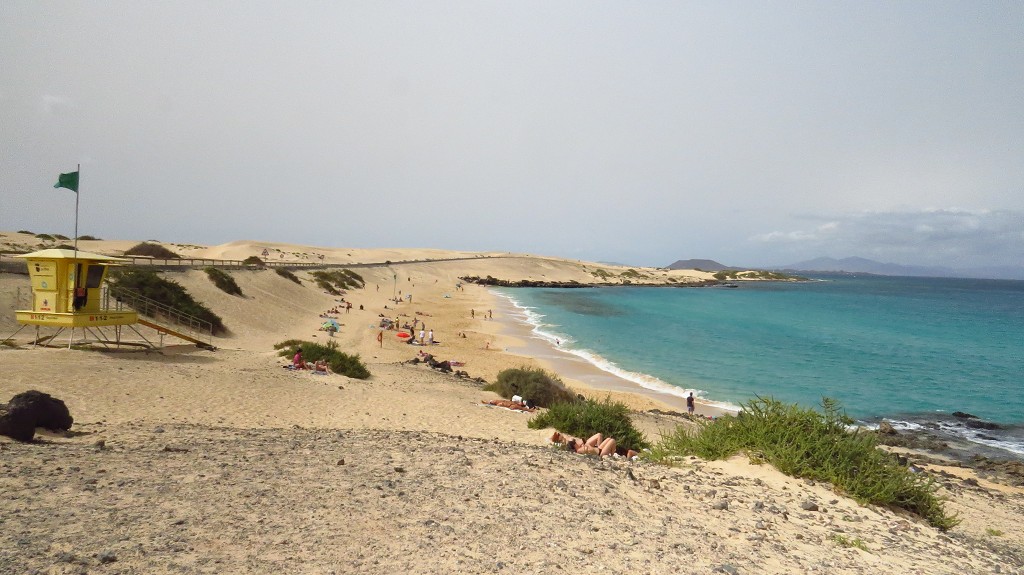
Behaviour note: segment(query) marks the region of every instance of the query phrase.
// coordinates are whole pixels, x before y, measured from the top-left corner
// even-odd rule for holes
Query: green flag
[[[79,171],[60,174],[58,181],[54,186],[54,188],[66,188],[78,192],[79,176]]]

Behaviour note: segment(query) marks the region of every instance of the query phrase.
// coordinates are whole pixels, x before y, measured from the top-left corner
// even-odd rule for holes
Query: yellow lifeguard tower
[[[102,286],[109,266],[126,261],[118,258],[68,249],[47,249],[14,257],[26,260],[31,281],[32,297],[32,310],[15,310],[16,319],[19,324],[39,326],[59,327],[58,334],[66,328],[72,328],[71,339],[75,328],[82,328],[84,332],[92,333],[92,327],[129,325],[137,323],[139,319],[135,311],[119,309],[108,309],[103,301]]]

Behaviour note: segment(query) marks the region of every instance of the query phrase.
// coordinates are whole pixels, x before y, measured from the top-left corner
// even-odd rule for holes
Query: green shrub
[[[246,258],[242,263],[247,266],[251,266],[264,267],[265,265],[263,260],[257,256],[253,255]]]
[[[74,245],[64,244],[59,244],[55,246],[54,245],[54,249],[59,249],[74,250],[75,246]]]
[[[26,230],[18,230],[18,232],[16,233],[23,234],[34,235],[34,233],[30,231]]]
[[[338,295],[340,291],[349,289],[362,288],[365,284],[361,276],[355,272],[346,269],[331,271],[315,271],[311,273],[318,286],[333,295]]]
[[[275,268],[275,272],[279,275],[294,282],[295,283],[301,285],[301,281],[294,273],[287,269],[283,268]]]
[[[57,240],[65,241],[70,240],[70,238],[61,234],[51,234],[51,236]]]
[[[528,426],[533,429],[552,427],[561,432],[585,439],[596,433],[615,438],[617,446],[624,450],[632,449],[638,451],[650,446],[643,434],[634,427],[629,416],[629,408],[624,404],[607,398],[600,403],[591,399],[569,403],[563,402],[552,404],[548,410],[535,416],[528,422]]]
[[[896,456],[877,449],[877,436],[873,433],[847,427],[853,421],[841,413],[838,403],[828,398],[823,399],[824,414],[771,399],[758,398],[744,405],[737,417],[722,417],[710,422],[702,422],[697,433],[679,426],[673,434],[664,436],[653,452],[653,458],[668,461],[682,455],[696,455],[706,459],[723,459],[744,451],[754,460],[766,460],[785,474],[831,483],[838,490],[860,502],[900,508],[916,513],[941,530],[946,530],[960,523],[956,516],[945,513],[934,479],[924,474],[915,474],[899,464]]]
[[[317,285],[319,287],[323,290],[332,295],[340,295],[340,293],[329,281],[322,278],[314,278]]]
[[[181,259],[179,255],[161,245],[146,242],[142,242],[125,251],[124,255],[129,256],[131,255],[149,257],[160,259]]]
[[[518,395],[541,407],[548,407],[559,402],[571,402],[576,401],[576,397],[567,389],[562,381],[555,375],[538,368],[527,367],[505,369],[499,373],[495,382],[487,385],[484,389],[495,392],[506,398],[510,398],[514,395]]]
[[[46,241],[54,241],[55,238],[51,235],[49,234],[41,233],[34,236],[37,238]]]
[[[849,548],[854,547],[866,552],[870,552],[864,541],[859,538],[852,539],[840,534],[835,534],[830,537],[831,539],[841,546]]]
[[[195,301],[185,288],[173,280],[168,280],[151,270],[125,269],[116,269],[109,272],[108,283],[114,288],[121,288],[136,292],[145,297],[189,315],[210,323],[214,334],[219,334],[227,331],[222,319],[201,303]]]
[[[80,240],[88,240],[95,241],[99,240],[99,238],[89,235],[82,235],[77,238]]]
[[[357,287],[361,288],[365,286],[365,282],[362,276],[356,272],[349,269],[344,269],[340,271],[351,279],[351,284]]]
[[[242,291],[232,276],[221,270],[214,267],[207,267],[204,270],[212,282],[221,290],[231,295],[243,296]]]
[[[350,355],[340,351],[337,341],[329,341],[326,345],[305,341],[291,339],[277,344],[273,347],[278,350],[280,356],[290,358],[294,356],[297,350],[301,347],[304,360],[308,362],[313,362],[323,359],[328,365],[332,372],[356,379],[366,379],[370,377],[370,372],[357,355]]]

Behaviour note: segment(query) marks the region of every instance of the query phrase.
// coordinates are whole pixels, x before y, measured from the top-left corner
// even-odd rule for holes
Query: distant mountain
[[[828,257],[822,257],[778,267],[783,271],[861,273],[894,276],[979,278],[1024,280],[1024,267],[996,267],[961,269],[955,269],[943,266],[918,266],[884,263],[860,257],[850,257],[839,259]]]
[[[666,267],[666,269],[678,270],[681,269],[695,269],[710,272],[715,272],[725,270],[739,270],[742,268],[736,268],[724,265],[713,260],[705,259],[689,259],[685,260],[679,260]]]

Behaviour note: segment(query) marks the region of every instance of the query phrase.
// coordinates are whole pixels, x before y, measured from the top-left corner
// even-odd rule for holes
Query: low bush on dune
[[[311,273],[318,286],[333,295],[338,295],[341,290],[364,288],[365,283],[360,275],[348,269],[331,271],[315,271]]]
[[[203,269],[211,281],[221,290],[231,295],[243,296],[242,290],[232,276],[221,270],[214,267],[208,267]]]
[[[100,239],[99,238],[89,235],[82,235],[78,237],[79,240],[90,241],[97,241]]]
[[[832,483],[837,491],[847,495],[859,502],[904,509],[922,517],[935,527],[946,530],[958,524],[957,516],[946,514],[933,479],[924,474],[916,474],[899,464],[896,456],[878,449],[876,434],[849,427],[852,421],[841,412],[838,403],[828,398],[823,399],[823,413],[770,399],[759,398],[743,405],[740,415],[701,423],[697,433],[682,427],[664,438],[653,450],[652,457],[668,463],[682,455],[694,455],[707,459],[723,459],[745,451],[754,462],[766,461],[788,475]]]
[[[484,389],[497,393],[503,397],[510,398],[515,395],[529,400],[536,405],[543,407],[548,407],[559,402],[573,402],[577,399],[558,377],[538,368],[523,367],[506,369],[500,372],[495,382],[487,385]]]
[[[340,271],[350,278],[352,285],[361,288],[365,286],[365,282],[362,276],[356,272],[349,269],[344,269]]]
[[[158,259],[180,259],[180,255],[168,249],[161,245],[147,242],[142,242],[125,251],[123,255],[130,256],[137,256],[150,257]]]
[[[109,272],[108,283],[112,288],[129,290],[149,299],[199,319],[211,323],[214,335],[223,333],[227,331],[221,318],[204,305],[194,300],[185,288],[173,280],[168,280],[152,270],[122,269],[116,269]]]
[[[248,257],[243,260],[242,264],[247,266],[258,267],[260,268],[265,267],[265,262],[259,257],[254,255]]]
[[[275,268],[275,272],[279,275],[299,285],[302,285],[300,280],[294,273],[287,269],[283,268]]]
[[[331,295],[340,295],[341,292],[328,280],[321,277],[317,277],[317,272],[312,273],[314,280],[318,287],[319,287],[326,292]]]
[[[568,403],[562,402],[551,405],[548,410],[535,416],[528,422],[528,426],[533,429],[554,428],[559,431],[585,440],[596,433],[615,438],[618,447],[626,450],[631,449],[638,451],[651,446],[643,434],[634,427],[629,416],[630,411],[625,404],[607,398],[601,402],[590,399]]]
[[[358,355],[350,355],[340,351],[337,341],[330,341],[326,345],[305,341],[292,339],[277,344],[273,347],[278,350],[281,357],[292,358],[301,347],[304,361],[311,363],[322,359],[326,362],[332,372],[356,379],[368,379],[371,374]]]

